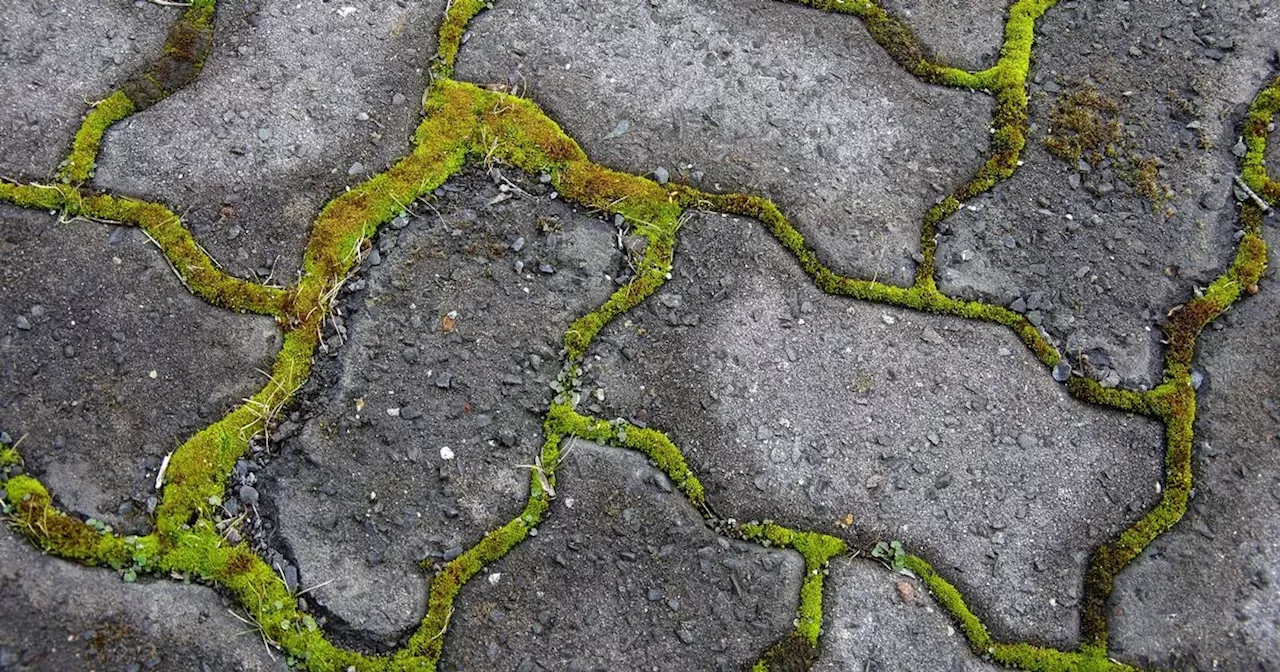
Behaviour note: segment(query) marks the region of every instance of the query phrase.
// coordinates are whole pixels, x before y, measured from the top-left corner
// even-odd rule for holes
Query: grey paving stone
[[[228,612],[228,608],[212,589],[166,581],[127,584],[109,570],[87,568],[43,555],[8,529],[0,531],[0,623],[0,669],[22,672],[57,670],[189,670],[194,671],[233,670],[249,672],[288,670],[282,658],[268,653],[261,641],[243,633],[247,627]]]
[[[824,632],[819,660],[813,672],[834,672],[848,670],[885,670],[908,669],[923,672],[963,672],[1002,669],[979,659],[971,652],[964,637],[932,598],[921,581],[889,571],[877,562],[866,559],[839,559],[831,565],[824,602]]]
[[[238,314],[211,306],[187,292],[166,261],[141,231],[82,221],[62,225],[54,216],[0,205],[0,287],[0,429],[16,441],[29,469],[40,476],[67,509],[134,530],[149,530],[148,505],[160,461],[182,441],[261,388],[281,337],[272,319]]]
[[[882,4],[910,26],[923,46],[931,50],[938,61],[973,71],[981,70],[994,65],[1003,42],[1004,25],[1010,3],[1006,0],[953,0],[949,3],[926,0],[892,0]]]
[[[707,528],[700,514],[679,494],[655,485],[661,474],[636,453],[574,440],[558,477],[557,496],[548,519],[538,529],[538,533],[482,572],[460,592],[445,648],[444,670],[563,669],[747,670],[764,651],[792,630],[805,563],[798,554],[720,538]]]

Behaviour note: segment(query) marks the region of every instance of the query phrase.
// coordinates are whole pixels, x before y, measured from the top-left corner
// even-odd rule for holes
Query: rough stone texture
[[[964,672],[1002,669],[977,658],[951,620],[932,598],[924,584],[917,580],[892,573],[872,560],[840,559],[831,564],[824,604],[824,633],[819,661],[812,672],[842,672],[852,670],[910,670],[922,672]]]
[[[1260,284],[1263,291],[1230,311],[1203,336],[1201,370],[1207,379],[1199,392],[1199,438],[1195,465],[1196,495],[1186,519],[1156,542],[1118,580],[1113,601],[1112,637],[1118,654],[1126,660],[1164,669],[1280,670],[1280,379],[1280,339],[1273,325],[1280,316],[1280,286],[1273,273]],[[1280,246],[1280,237],[1271,219],[1268,243]]]
[[[432,204],[420,206],[423,216],[392,225],[377,243],[378,257],[366,260],[367,273],[348,283],[343,308],[347,343],[331,335],[332,358],[323,358],[313,379],[314,396],[303,405],[300,433],[271,468],[265,493],[278,511],[281,534],[298,561],[304,584],[336,580],[313,594],[318,601],[351,625],[389,639],[418,623],[425,608],[425,579],[417,561],[456,554],[520,512],[528,491],[529,467],[542,444],[541,419],[552,393],[548,385],[560,370],[560,340],[571,321],[607,299],[620,263],[614,227],[549,197],[549,187],[515,174],[506,177],[530,195],[488,205],[503,192],[481,172],[470,172],[447,183]],[[441,458],[445,446],[455,453],[452,460]]]
[[[981,70],[994,65],[1003,41],[1003,29],[1010,0],[951,0],[945,3],[934,0],[891,0],[882,4],[910,26],[923,46],[931,52],[937,61],[973,71]]]
[[[282,658],[271,658],[260,643],[244,633],[246,626],[228,613],[228,607],[211,589],[165,581],[128,585],[108,570],[84,568],[43,555],[10,530],[0,531],[0,640],[0,671],[25,672],[56,670],[190,670],[194,672],[233,671],[287,671]]]
[[[1075,402],[1007,329],[832,298],[815,289],[790,256],[756,222],[707,215],[684,226],[672,281],[653,299],[604,332],[588,358],[600,357],[584,384],[604,387],[607,417],[636,418],[671,435],[703,479],[716,512],[742,520],[771,518],[806,529],[840,533],[833,525],[850,514],[859,540],[897,538],[929,559],[959,587],[997,635],[1072,647],[1078,634],[1077,600],[1087,551],[1131,523],[1154,502],[1162,451],[1160,428],[1154,423]]]
[[[311,223],[323,204],[344,189],[383,169],[409,149],[408,139],[418,120],[427,59],[435,44],[433,37],[443,3],[438,0],[398,3],[387,0],[354,0],[341,2],[268,0],[254,3],[219,3],[212,51],[199,78],[186,88],[120,124],[105,137],[96,180],[98,187],[162,200],[181,213],[197,239],[236,276],[271,278],[283,285],[293,280]]]
[[[70,150],[71,141],[90,102],[104,98],[125,78],[155,59],[179,10],[148,4],[117,0],[89,4],[62,0],[13,0],[4,4],[4,20],[0,22],[0,62],[5,67],[0,80],[0,175],[46,180]]]
[[[940,196],[964,182],[979,165],[987,143],[990,101],[983,95],[921,85],[895,64],[853,17],[826,15],[804,7],[764,1],[663,2],[641,5],[579,1],[515,0],[477,18],[459,61],[459,78],[482,83],[515,83],[550,113],[600,163],[643,175],[663,166],[672,177],[707,189],[758,192],[775,200],[828,262],[845,272],[905,285],[913,278],[922,215]]]
[[[1237,220],[1231,182],[1240,162],[1233,152],[1248,101],[1276,75],[1271,60],[1280,21],[1280,6],[1273,3],[1197,3],[1141,0],[1106,4],[1064,2],[1046,14],[1037,32],[1032,73],[1032,127],[1022,165],[1011,179],[946,222],[938,251],[939,283],[945,293],[985,297],[1008,306],[1021,297],[1072,355],[1091,354],[1089,372],[1102,380],[1111,373],[1130,386],[1158,384],[1163,358],[1157,325],[1166,310],[1185,300],[1195,286],[1205,286],[1229,263]],[[1119,103],[1124,129],[1124,156],[1158,157],[1163,163],[1157,185],[1171,195],[1154,203],[1134,193],[1123,177],[1133,169],[1122,156],[1090,168],[1050,155],[1044,143],[1057,100],[1082,86],[1092,81],[1099,93]]]
[[[584,412],[646,421],[680,441],[722,516],[768,518],[847,537],[859,547],[893,537],[935,562],[1000,638],[1073,647],[1084,553],[1154,503],[1161,435],[1153,424],[1073,403],[1005,330],[823,297],[755,224],[698,218],[684,226],[672,286],[611,326],[591,361]],[[239,529],[268,560],[306,589],[312,611],[336,641],[376,652],[396,643],[421,615],[427,574],[521,508],[564,329],[626,274],[612,226],[548,202],[539,180],[507,176],[535,196],[499,203],[492,179],[471,172],[382,238],[341,303],[313,382],[281,427],[236,467],[224,503],[251,513]],[[829,263],[844,272],[905,284],[925,208],[976,170],[987,141],[988,97],[920,85],[887,59],[856,19],[774,2],[655,0],[633,4],[504,0],[475,23],[458,71],[470,81],[519,85],[604,164],[719,189],[763,193],[778,201]],[[1136,0],[1103,3],[1063,0],[1037,24],[1029,146],[1016,176],[945,223],[938,262],[945,291],[1022,305],[1099,378],[1149,385],[1158,378],[1160,316],[1227,265],[1237,224],[1229,179],[1238,168],[1235,138],[1249,98],[1273,76],[1280,7],[1275,1]],[[167,200],[234,274],[292,280],[306,231],[323,202],[406,152],[442,0],[224,1],[209,67],[193,85],[108,133],[97,186]],[[0,209],[0,423],[66,508],[141,530],[157,463],[166,451],[258,386],[275,337],[269,321],[217,311],[192,298],[138,233]],[[707,668],[744,666],[791,626],[798,581],[796,556],[719,540],[638,456],[579,444],[566,466],[551,517],[535,536],[462,589],[446,647],[447,667],[467,669]],[[1280,670],[1278,395],[1273,279],[1204,336],[1196,493],[1189,516],[1118,578],[1110,632],[1117,658],[1167,667]],[[39,555],[13,534],[0,535],[0,669],[281,669],[210,590],[161,582],[140,586]],[[6,4],[0,47],[0,174],[25,180],[46,177],[62,157],[88,104],[154,58],[178,10],[119,0],[87,6],[21,0]],[[820,669],[982,669],[917,582],[914,605],[904,604],[895,576],[862,559],[833,563]],[[1088,81],[1122,107],[1125,155],[1158,156],[1167,197],[1156,210],[1124,186],[1120,156],[1087,171],[1048,155],[1043,144],[1057,99]],[[1000,0],[889,1],[936,55],[968,68],[990,65],[1005,9]],[[452,334],[442,332],[447,311],[459,311]]]
[[[442,670],[743,670],[791,630],[805,565],[798,553],[721,539],[707,528],[701,516],[642,455],[575,440],[559,473],[557,495],[548,519],[537,529],[539,534],[487,569],[459,593]]]
[[[149,527],[146,515],[160,459],[182,441],[262,386],[266,379],[257,371],[267,367],[279,344],[278,330],[270,319],[227,312],[200,301],[181,285],[166,261],[140,231],[81,221],[63,225],[48,215],[0,205],[0,359],[0,429],[18,441],[28,468],[41,476],[61,503],[71,510],[133,529]]]

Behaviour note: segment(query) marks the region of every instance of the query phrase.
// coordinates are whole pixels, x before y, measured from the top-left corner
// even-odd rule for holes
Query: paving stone
[[[664,492],[653,484],[657,472],[640,454],[575,440],[558,474],[557,495],[549,517],[534,536],[485,571],[461,590],[445,648],[444,670],[517,669],[527,659],[538,669],[670,669],[729,670],[748,669],[765,650],[792,630],[805,563],[799,554],[720,538],[707,528],[700,514],[680,494]]]
[[[4,76],[0,78],[0,174],[46,180],[68,153],[72,139],[88,107],[86,103],[104,98],[124,79],[153,61],[163,45],[170,25],[179,15],[180,10],[145,3],[109,2],[91,5],[63,0],[15,0],[5,3],[3,20],[0,24],[0,62],[4,62]]]
[[[122,123],[105,137],[95,184],[103,188],[162,200],[182,214],[197,239],[236,276],[251,277],[261,268],[282,285],[293,280],[311,223],[325,202],[368,176],[364,173],[349,174],[348,167],[358,161],[371,173],[381,171],[409,150],[409,137],[419,119],[425,67],[443,1],[399,3],[382,0],[352,0],[339,5],[318,0],[293,2],[271,1],[219,4],[212,50],[197,81]],[[404,101],[396,107],[391,104],[398,93]]]
[[[1077,603],[1086,556],[1093,546],[1123,529],[1155,502],[1163,445],[1158,424],[1074,401],[1007,329],[860,303],[822,294],[810,284],[791,257],[756,222],[706,215],[684,226],[672,281],[660,291],[684,296],[684,307],[673,315],[652,301],[607,329],[588,358],[601,358],[583,384],[605,388],[605,417],[636,418],[669,434],[685,451],[719,515],[745,520],[771,518],[805,529],[844,534],[834,525],[851,515],[857,543],[895,538],[932,561],[961,591],[999,637],[1074,646],[1078,628]],[[926,343],[916,335],[930,327],[955,347]]]
[[[222,600],[209,588],[166,581],[126,584],[108,570],[85,568],[41,554],[24,540],[6,532],[0,536],[0,642],[0,659],[5,670],[32,672],[47,670],[122,670],[145,669],[178,670],[241,670],[245,672],[283,671],[289,669],[282,658],[270,656],[260,642],[243,635],[246,626],[231,615]]]
[[[350,280],[342,306],[346,337],[327,336],[331,355],[322,357],[303,405],[302,428],[271,467],[263,494],[278,512],[281,537],[296,557],[305,585],[335,581],[313,593],[318,602],[354,627],[390,639],[416,625],[424,613],[426,581],[417,563],[427,557],[441,559],[449,548],[466,548],[522,510],[528,489],[529,467],[542,445],[541,423],[560,364],[560,340],[571,321],[607,299],[614,285],[609,278],[624,269],[612,226],[553,199],[520,174],[506,177],[532,194],[489,205],[501,192],[483,172],[473,171],[446,183],[440,197],[402,229],[390,228],[376,245],[389,250],[381,264]],[[555,266],[553,275],[533,271],[538,262]],[[508,249],[520,236],[527,242],[518,254]],[[525,273],[516,274],[514,263],[525,259]]]
[[[923,584],[915,579],[893,573],[876,562],[863,559],[839,559],[831,565],[824,602],[824,632],[819,661],[812,672],[834,672],[846,670],[881,670],[904,669],[945,672],[992,670],[1002,669],[977,658],[951,620],[932,598]],[[902,598],[904,593],[912,596],[909,603]],[[910,587],[900,590],[901,583]]]
[[[174,275],[166,260],[140,231],[81,221],[62,224],[53,216],[0,205],[0,287],[0,429],[18,441],[28,469],[40,476],[62,504],[74,511],[134,530],[150,529],[147,507],[161,459],[181,442],[260,389],[265,381],[259,370],[267,368],[279,345],[279,332],[270,318],[242,315],[215,308],[190,294]]]
[[[925,0],[893,0],[882,5],[902,19],[913,31],[924,47],[930,50],[937,61],[973,71],[978,71],[994,65],[1003,41],[1004,25],[1010,3],[1003,0],[954,0],[950,2],[932,2]]]
[[[668,1],[639,7],[579,1],[518,0],[477,18],[459,60],[458,77],[481,83],[515,83],[550,113],[598,162],[642,175],[659,165],[674,166],[671,179],[714,190],[747,190],[774,198],[826,260],[843,271],[899,284],[911,283],[922,215],[941,195],[963,183],[979,166],[987,143],[990,99],[980,94],[926,86],[905,75],[853,17],[824,15],[810,9],[776,2]]]

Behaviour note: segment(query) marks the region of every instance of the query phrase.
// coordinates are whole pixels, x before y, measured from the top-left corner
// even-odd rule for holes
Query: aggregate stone
[[[1184,521],[1158,539],[1118,578],[1112,601],[1111,640],[1118,658],[1161,669],[1280,669],[1280,438],[1280,342],[1273,325],[1280,316],[1280,284],[1273,273],[1260,283],[1261,292],[1240,302],[1222,321],[1224,329],[1208,329],[1201,337],[1202,364],[1209,381],[1200,392],[1194,471],[1196,493]],[[1271,224],[1268,243],[1274,251],[1280,240]]]
[[[856,302],[818,292],[790,255],[755,221],[703,215],[682,228],[671,282],[659,292],[680,294],[696,321],[673,320],[660,301],[650,301],[607,328],[587,358],[600,357],[582,384],[605,389],[605,417],[634,418],[667,433],[683,448],[718,514],[744,520],[771,518],[798,527],[848,536],[857,544],[893,538],[927,558],[960,588],[998,638],[1075,646],[1078,630],[1077,602],[1088,550],[1128,526],[1154,503],[1161,474],[1162,436],[1157,423],[1074,401],[1008,329]],[[954,346],[929,344],[913,336],[930,326]],[[810,314],[797,312],[805,301],[815,307]],[[852,534],[835,526],[851,519]],[[788,343],[799,357],[787,357],[783,345]]]
[[[164,581],[126,584],[112,571],[84,567],[44,555],[15,533],[7,529],[0,531],[0,623],[0,669],[15,672],[32,672],[52,670],[108,670],[149,669],[194,671],[241,670],[245,672],[288,671],[282,657],[270,657],[259,639],[242,635],[246,627],[228,612],[228,606],[209,588]]]
[[[670,167],[670,179],[714,190],[747,191],[773,198],[828,262],[846,272],[899,284],[912,282],[922,215],[941,196],[963,183],[980,165],[988,142],[989,96],[923,85],[892,61],[855,18],[767,0],[695,2],[680,0],[642,4],[516,0],[477,17],[459,59],[458,77],[480,83],[515,84],[562,124],[595,161],[642,175],[659,165]]]
[[[405,228],[388,230],[377,242],[385,260],[349,281],[340,305],[344,336],[329,333],[301,407],[302,427],[269,467],[259,495],[276,514],[283,543],[294,553],[304,586],[334,581],[313,593],[316,600],[351,627],[388,641],[418,624],[426,606],[426,580],[418,561],[449,559],[519,513],[528,493],[529,468],[542,445],[541,424],[560,366],[561,340],[571,321],[608,299],[618,272],[625,271],[613,227],[539,191],[520,174],[504,176],[530,194],[491,204],[502,192],[480,171],[470,171],[451,179]],[[554,264],[556,274],[515,273],[512,259]],[[402,357],[405,346],[420,353],[411,364]],[[509,249],[520,236],[527,240],[519,254]]]
[[[1118,3],[1059,3],[1039,20],[1031,76],[1031,125],[1021,165],[1013,176],[942,224],[938,252],[939,286],[946,293],[986,298],[1007,306],[1031,292],[1044,293],[1043,325],[1073,355],[1104,351],[1112,362],[1094,375],[1103,380],[1109,367],[1123,383],[1152,386],[1159,382],[1163,361],[1160,324],[1168,310],[1186,300],[1196,287],[1204,287],[1229,264],[1239,226],[1231,177],[1240,171],[1235,148],[1249,101],[1274,75],[1274,37],[1280,29],[1280,7],[1272,3],[1191,3],[1138,0]],[[1087,86],[1118,104],[1123,136],[1118,154],[1094,166],[1053,156],[1044,141],[1053,130],[1052,114],[1060,97]],[[1137,193],[1124,178],[1135,171],[1128,157],[1156,158],[1161,163],[1155,183],[1162,195],[1153,201]],[[1222,59],[1208,58],[1205,44],[1229,39],[1233,45]],[[1141,41],[1141,57],[1130,56],[1129,45]]]
[[[526,540],[502,559],[487,567],[460,590],[445,645],[442,670],[518,669],[523,659],[542,670],[584,669],[747,670],[764,651],[791,631],[804,570],[800,554],[717,537],[681,493],[664,493],[652,484],[658,471],[637,453],[574,440],[558,474],[557,497],[537,536]]]
[[[841,558],[833,562],[825,582],[824,607],[824,633],[820,643],[821,654],[812,672],[839,672],[849,670],[914,670],[922,672],[970,672],[1002,669],[977,658],[971,651],[963,635],[918,580],[895,574],[877,563],[862,559]],[[909,602],[903,599],[902,594],[913,595]],[[902,583],[911,587],[900,590]]]
[[[268,0],[257,3],[219,3],[212,50],[198,79],[160,103],[128,119],[107,134],[98,163],[97,186],[161,200],[183,214],[197,239],[233,274],[269,276],[285,285],[294,278],[311,224],[325,202],[366,178],[366,172],[380,172],[409,150],[409,138],[421,115],[417,102],[425,85],[424,69],[435,44],[434,34],[444,3],[440,0],[406,3],[383,0],[353,0],[341,2]],[[416,102],[392,105],[396,93]],[[233,226],[242,232],[239,236],[226,235]]]
[[[153,495],[156,472],[164,455],[260,388],[281,339],[272,319],[238,314],[211,306],[189,293],[174,275],[167,261],[140,231],[81,221],[62,224],[54,216],[0,205],[0,342],[0,429],[18,441],[27,467],[41,477],[60,503],[72,511],[130,529],[149,529],[145,511],[147,499]]]
[[[69,152],[72,139],[90,103],[105,97],[124,79],[157,59],[171,23],[180,15],[180,10],[146,3],[112,2],[88,4],[63,0],[14,0],[4,3],[4,20],[0,22],[0,62],[5,76],[0,77],[0,174],[46,180]]]

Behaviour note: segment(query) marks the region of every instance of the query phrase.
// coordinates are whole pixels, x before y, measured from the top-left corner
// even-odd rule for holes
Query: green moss
[[[130,562],[131,552],[122,539],[112,534],[109,529],[99,529],[56,509],[45,487],[36,479],[26,475],[16,475],[5,481],[3,491],[11,525],[47,552],[88,565],[104,565],[119,569]]]
[[[872,38],[904,69],[927,83],[966,88],[980,88],[981,83],[974,74],[930,59],[909,26],[871,0],[786,0],[795,4],[808,6],[824,11],[854,15],[861,20]]]
[[[458,52],[470,21],[482,11],[490,7],[490,3],[483,0],[452,0],[447,6],[446,13],[439,30],[438,44],[433,72],[437,78],[446,78],[451,76]]]
[[[966,301],[944,296],[934,288],[932,278],[908,288],[840,276],[822,263],[815,252],[808,246],[802,234],[792,225],[775,205],[766,199],[740,194],[696,194],[697,199],[712,210],[754,218],[762,223],[785,248],[795,256],[802,269],[813,278],[816,286],[826,293],[915,310],[989,322],[1009,327],[1047,368],[1055,366],[1061,355],[1025,317],[1009,309],[977,301]]]
[[[1273,205],[1280,205],[1280,183],[1270,177],[1266,167],[1266,152],[1268,128],[1280,106],[1280,79],[1279,77],[1257,95],[1251,104],[1244,125],[1242,139],[1246,146],[1246,153],[1241,162],[1241,177],[1253,191]]]
[[[1087,569],[1082,604],[1082,643],[1105,652],[1108,641],[1106,607],[1117,575],[1156,538],[1181,520],[1185,513],[1193,485],[1192,454],[1196,400],[1191,384],[1191,365],[1198,336],[1202,329],[1228,309],[1257,283],[1267,264],[1267,247],[1260,234],[1261,213],[1253,204],[1244,204],[1240,212],[1245,231],[1231,266],[1200,295],[1172,310],[1165,328],[1168,339],[1164,383],[1145,395],[1145,409],[1165,421],[1166,446],[1162,495],[1158,505],[1114,539],[1094,551]]]
[[[1136,670],[1133,667],[1108,659],[1104,653],[1095,651],[1063,652],[1023,643],[1016,644],[995,644],[989,654],[992,660],[1008,667],[1039,672],[1123,672]]]
[[[201,69],[211,46],[215,0],[195,0],[172,26],[160,58],[147,69],[131,78],[117,90],[91,108],[76,133],[69,156],[60,165],[57,176],[62,182],[77,185],[88,181],[93,175],[102,139],[108,128],[138,110],[144,109],[193,80]]]
[[[744,538],[770,546],[794,549],[804,557],[806,564],[806,574],[802,584],[795,633],[811,647],[816,647],[821,632],[823,619],[822,603],[825,568],[830,559],[845,552],[848,548],[843,540],[828,535],[812,532],[798,532],[766,520],[762,523],[745,523],[738,528]]]
[[[935,571],[929,563],[917,556],[908,554],[905,559],[905,566],[925,583],[939,604],[958,624],[974,652],[980,655],[987,653],[993,642],[986,628],[967,606],[958,590],[954,586]]]
[[[76,187],[64,184],[46,185],[35,184],[21,185],[0,182],[0,201],[7,201],[18,206],[62,213],[66,216],[78,216],[139,226],[151,237],[192,292],[215,305],[233,310],[283,317],[288,297],[283,290],[252,283],[230,275],[221,270],[197,242],[175,214],[160,204],[105,195],[83,195]]]
[[[116,122],[133,113],[135,109],[133,102],[123,91],[116,91],[92,107],[77,132],[73,141],[71,153],[59,169],[58,178],[65,183],[78,184],[89,180],[93,173],[102,139],[107,129]]]
[[[210,525],[211,502],[221,497],[228,477],[236,462],[248,449],[250,439],[264,428],[266,423],[288,402],[309,376],[312,355],[316,346],[316,331],[310,327],[286,332],[282,347],[273,366],[270,379],[266,387],[222,418],[183,443],[172,455],[165,477],[165,485],[161,504],[157,510],[156,528],[168,538],[174,538],[190,527],[193,517],[201,525]]]
[[[1074,376],[1067,381],[1069,391],[1077,398],[1097,405],[1106,406],[1126,412],[1142,415],[1154,415],[1149,403],[1147,395],[1139,392],[1117,388],[1105,388],[1099,382],[1087,377]]]
[[[647,456],[697,508],[705,508],[705,491],[702,484],[689,467],[681,451],[663,433],[647,428],[641,428],[621,420],[609,422],[591,419],[576,413],[568,404],[559,403],[552,405],[547,415],[546,431],[637,451]]]

